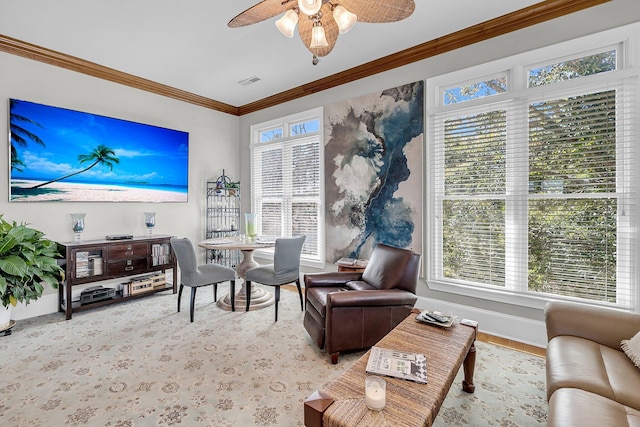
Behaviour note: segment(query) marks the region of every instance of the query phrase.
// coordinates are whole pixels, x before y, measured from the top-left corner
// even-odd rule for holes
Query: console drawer
[[[113,276],[122,275],[132,275],[147,272],[147,257],[143,258],[127,259],[122,260],[114,261],[108,263],[109,275]]]
[[[130,242],[120,244],[110,245],[108,249],[109,253],[109,260],[121,259],[144,258],[148,255],[148,247],[146,243],[136,243]]]

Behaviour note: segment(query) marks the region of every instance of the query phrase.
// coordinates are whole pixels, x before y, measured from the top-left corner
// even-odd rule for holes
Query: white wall
[[[249,156],[250,126],[298,112],[354,98],[398,85],[421,80],[546,46],[640,21],[640,0],[614,0],[608,3],[499,37],[344,85],[244,116],[240,117],[240,144],[242,180],[248,181],[250,176]],[[445,307],[456,307],[458,312],[485,319],[484,326],[491,328],[483,331],[538,345],[545,345],[543,310],[431,290],[423,280],[418,286],[419,304],[438,303]],[[248,203],[250,199],[249,191],[243,191],[243,203]],[[489,320],[488,313],[495,313],[494,319]],[[323,60],[331,62],[331,54]],[[333,51],[340,49],[339,41]]]
[[[146,92],[9,54],[0,53],[0,128],[8,130],[8,99],[13,98],[103,115],[189,132],[189,184],[188,203],[152,203],[52,202],[9,203],[9,141],[5,139],[6,148],[0,151],[0,164],[5,172],[0,175],[0,213],[9,221],[25,222],[46,233],[48,238],[58,241],[73,241],[69,214],[73,212],[86,212],[86,228],[82,236],[82,240],[99,239],[106,235],[124,233],[138,235],[146,233],[143,220],[145,211],[157,211],[155,233],[190,237],[195,242],[204,238],[205,189],[207,179],[219,176],[224,168],[231,177],[239,177],[238,140],[238,118],[233,116]],[[54,290],[48,289],[44,298],[26,307],[15,307],[12,318],[17,319],[57,311],[57,295]],[[203,250],[199,253],[204,263]]]

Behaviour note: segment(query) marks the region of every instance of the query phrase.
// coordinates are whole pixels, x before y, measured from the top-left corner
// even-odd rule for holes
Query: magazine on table
[[[371,349],[366,369],[367,373],[394,377],[413,381],[425,384],[427,383],[426,358],[424,354],[408,353],[374,346]]]

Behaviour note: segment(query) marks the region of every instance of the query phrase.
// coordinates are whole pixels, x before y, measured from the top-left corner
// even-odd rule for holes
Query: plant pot
[[[0,331],[7,329],[10,325],[10,321],[11,311],[12,306],[10,304],[7,308],[0,306]]]

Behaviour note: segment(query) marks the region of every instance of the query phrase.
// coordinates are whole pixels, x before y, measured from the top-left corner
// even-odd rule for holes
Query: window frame
[[[528,71],[542,66],[616,49],[617,70],[595,74],[554,84],[553,97],[561,97],[560,93],[571,91],[578,87],[591,86],[595,87],[611,79],[611,75],[618,79],[633,78],[637,82],[640,71],[635,63],[640,55],[639,24],[632,25],[539,49],[466,69],[427,79],[427,119],[426,158],[427,170],[438,170],[438,165],[434,165],[434,147],[437,143],[436,136],[437,125],[435,121],[438,114],[455,109],[458,117],[469,113],[459,113],[461,109],[472,111],[486,110],[514,100],[524,98],[523,106],[529,106],[538,93],[550,92],[548,85],[528,87]],[[572,300],[578,299],[560,295],[527,291],[527,273],[527,268],[516,269],[516,286],[504,289],[476,284],[468,284],[446,280],[442,273],[442,238],[442,227],[435,226],[439,216],[436,200],[436,190],[444,194],[444,188],[436,188],[437,174],[445,171],[424,174],[428,191],[425,235],[426,247],[425,278],[430,289],[499,302],[541,309],[549,299]],[[485,80],[489,77],[500,75],[507,72],[508,92],[479,99],[445,105],[443,93],[454,86]],[[636,207],[624,228],[626,234],[622,237],[633,258],[628,261],[631,274],[629,304],[632,310],[640,310],[640,290],[638,269],[632,265],[638,262],[638,191],[633,189],[630,202]],[[579,299],[582,303],[619,307],[602,301]],[[630,168],[638,166],[640,156],[636,148],[634,164]],[[640,90],[636,83],[635,99],[639,100]],[[524,210],[529,200],[537,198],[529,196],[524,199]],[[527,226],[518,233],[527,235]],[[636,130],[639,124],[635,120],[632,125]],[[511,119],[507,118],[508,134]],[[503,197],[510,197],[508,190]],[[627,184],[631,187],[638,183]],[[637,129],[634,136],[637,140]]]
[[[307,266],[318,268],[325,268],[325,233],[324,206],[325,202],[324,193],[324,168],[323,107],[310,110],[290,115],[251,126],[250,159],[250,177],[252,184],[255,178],[254,174],[256,170],[255,159],[256,149],[270,146],[282,146],[284,150],[316,140],[318,141],[319,164],[319,174],[318,221],[318,239],[317,256],[310,256],[303,253],[301,257],[301,264]],[[307,122],[318,119],[318,131],[301,134],[291,135],[292,126]],[[269,141],[261,141],[261,133],[281,128],[283,132],[282,137]],[[283,215],[291,215],[291,207],[295,201],[316,199],[307,197],[295,198],[290,198],[291,203],[283,207]],[[257,198],[256,191],[251,190],[251,212],[258,212],[260,202]],[[273,257],[273,248],[256,250],[256,256]],[[286,200],[287,195],[283,195],[282,200]]]

